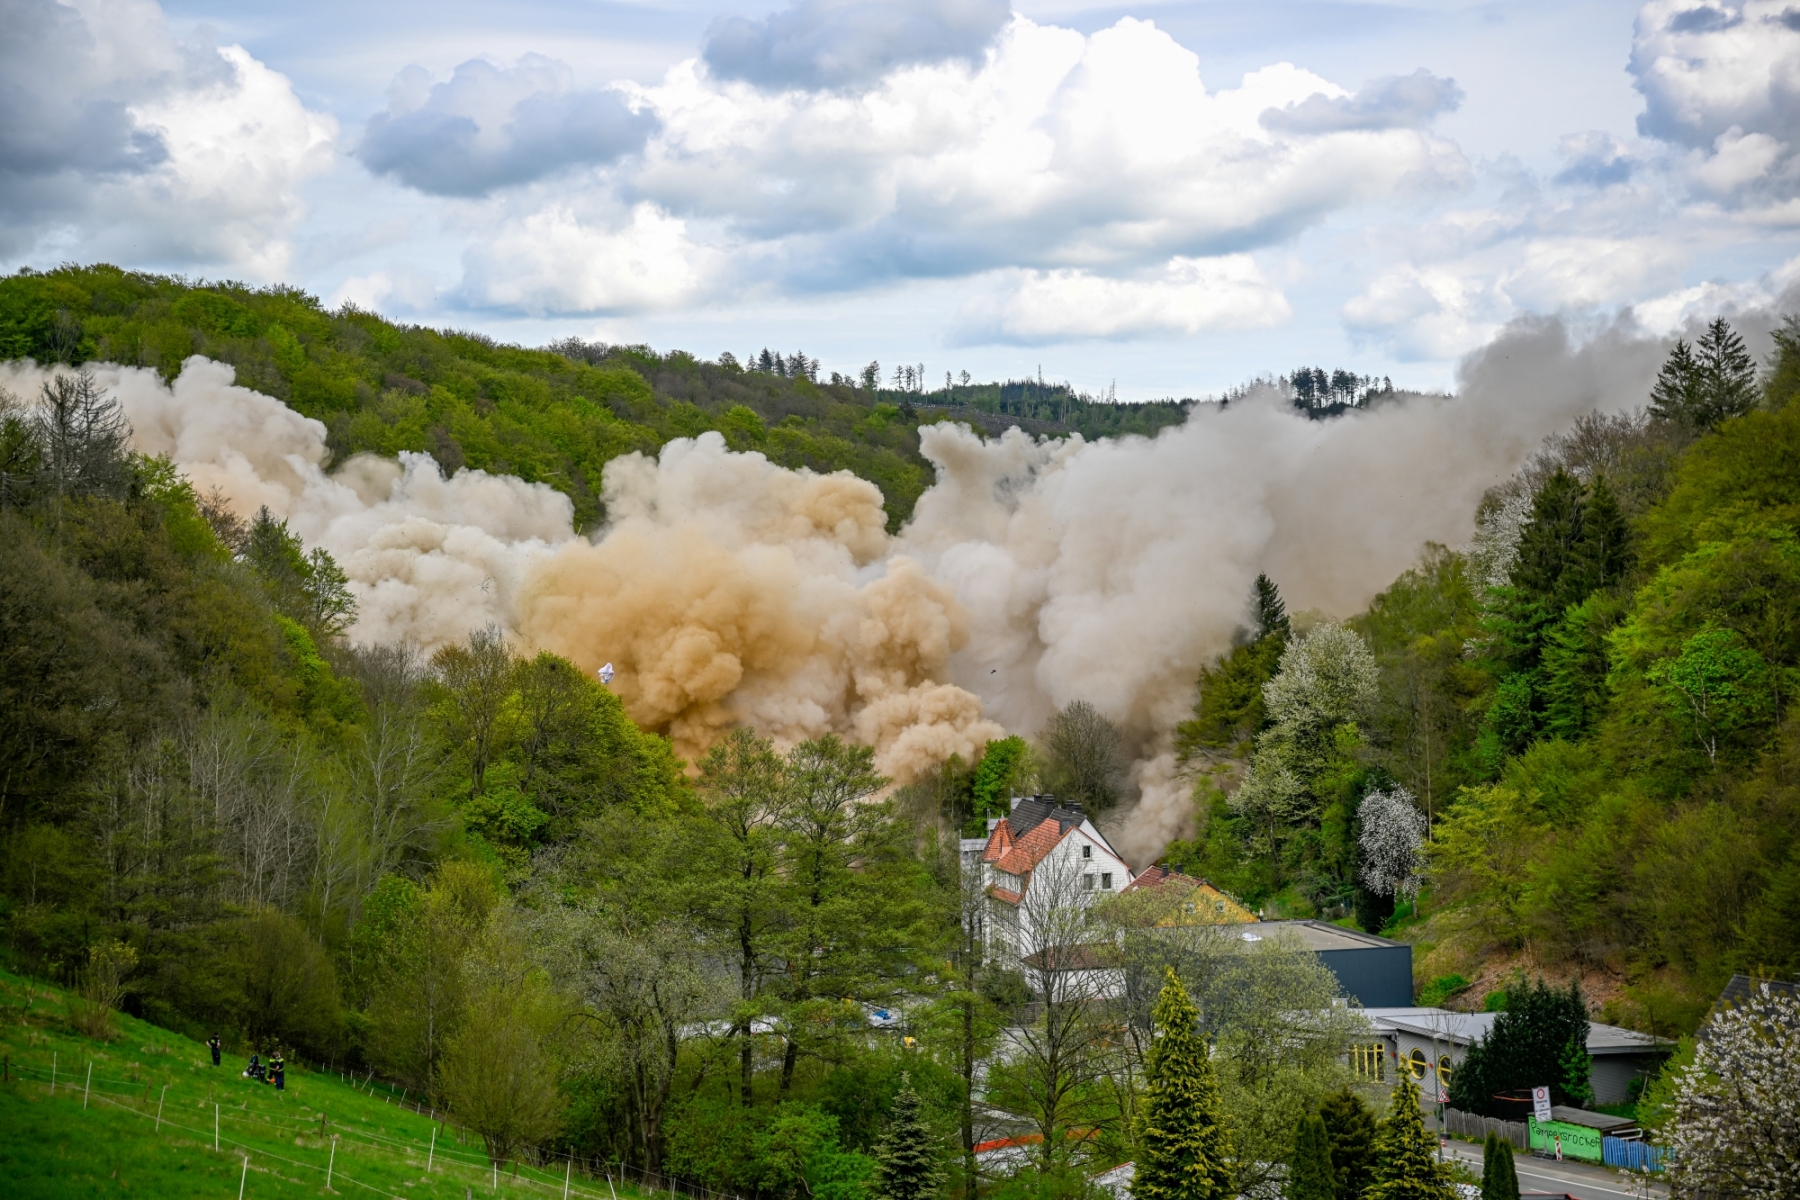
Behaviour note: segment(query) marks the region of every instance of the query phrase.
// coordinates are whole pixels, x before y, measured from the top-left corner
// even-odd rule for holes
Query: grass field
[[[497,1178],[478,1140],[420,1114],[378,1083],[371,1089],[330,1074],[288,1067],[286,1092],[241,1077],[244,1060],[230,1055],[215,1069],[204,1045],[121,1014],[116,1039],[101,1043],[73,1032],[66,1019],[62,992],[0,972],[0,1048],[7,1078],[0,1085],[0,1194],[8,1198],[112,1196],[274,1198],[330,1195],[399,1196],[410,1198],[561,1197],[565,1187],[565,1167],[502,1169]],[[643,1192],[574,1172],[567,1196],[598,1200],[642,1200]]]

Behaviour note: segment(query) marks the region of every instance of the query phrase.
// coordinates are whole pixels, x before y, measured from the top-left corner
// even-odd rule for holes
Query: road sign
[[[1548,1121],[1552,1119],[1550,1087],[1532,1087],[1532,1096],[1535,1118],[1540,1121]]]

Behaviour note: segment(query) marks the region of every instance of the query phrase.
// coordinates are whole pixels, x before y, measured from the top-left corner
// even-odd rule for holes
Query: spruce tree
[[[1266,574],[1259,574],[1254,583],[1253,599],[1257,614],[1259,639],[1276,633],[1284,638],[1288,636],[1291,626],[1277,587]]]
[[[1141,1150],[1132,1187],[1134,1200],[1224,1200],[1233,1194],[1227,1162],[1230,1154],[1229,1140],[1220,1120],[1220,1097],[1207,1046],[1198,1029],[1198,1011],[1171,969],[1152,1013],[1155,1035],[1148,1059],[1138,1135]]]
[[[1579,602],[1588,590],[1584,572],[1580,570],[1585,526],[1585,490],[1575,477],[1558,468],[1535,495],[1531,519],[1522,529],[1516,560],[1511,573],[1511,583],[1529,600],[1542,605],[1546,619],[1554,621],[1568,605]]]
[[[1603,477],[1597,475],[1584,500],[1581,533],[1576,549],[1574,569],[1579,573],[1579,588],[1583,599],[1590,591],[1618,584],[1633,565],[1629,528],[1615,496]]]
[[[1659,371],[1652,389],[1649,410],[1654,417],[1677,424],[1695,427],[1703,404],[1699,366],[1688,342],[1679,339]]]
[[[1289,1164],[1285,1200],[1336,1200],[1336,1188],[1330,1153],[1330,1144],[1324,1121],[1318,1114],[1309,1113],[1303,1116],[1296,1129],[1295,1145]]]
[[[930,1132],[921,1118],[921,1100],[911,1085],[909,1074],[902,1073],[902,1087],[896,1095],[888,1130],[876,1149],[877,1169],[877,1194],[887,1200],[925,1200],[936,1195],[942,1181],[942,1169]]]
[[[1491,1156],[1484,1154],[1484,1167],[1481,1200],[1521,1200],[1512,1144],[1490,1132],[1489,1137],[1494,1144]]]
[[[1357,1094],[1347,1087],[1325,1096],[1319,1111],[1330,1141],[1336,1196],[1339,1200],[1360,1200],[1372,1179],[1377,1122],[1373,1113]]]
[[[1381,1123],[1375,1146],[1374,1179],[1363,1200],[1456,1200],[1447,1167],[1437,1160],[1435,1138],[1425,1130],[1419,1100],[1419,1091],[1409,1074],[1403,1072],[1399,1085],[1393,1090],[1390,1114]]]
[[[1712,429],[1727,419],[1749,412],[1756,403],[1756,374],[1754,364],[1741,338],[1722,317],[1712,321],[1694,348],[1701,381],[1702,403],[1699,428]]]

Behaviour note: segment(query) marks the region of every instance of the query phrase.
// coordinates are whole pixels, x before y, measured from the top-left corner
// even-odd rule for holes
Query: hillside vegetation
[[[1800,758],[1800,426],[1800,329],[1790,319],[1761,378],[1724,322],[1672,355],[1645,409],[1631,416],[1586,418],[1485,500],[1475,547],[1464,553],[1433,546],[1361,614],[1301,630],[1265,598],[1262,625],[1199,681],[1199,700],[1180,740],[1200,779],[1201,835],[1170,850],[1172,859],[1256,901],[1291,913],[1346,915],[1421,943],[1420,972],[1440,998],[1511,967],[1590,976],[1616,1021],[1665,1033],[1690,1031],[1733,971],[1792,977],[1800,968]]]
[[[325,424],[332,454],[425,452],[450,471],[467,466],[546,483],[572,497],[581,529],[599,521],[601,469],[610,458],[633,451],[653,452],[668,440],[716,429],[734,449],[759,451],[783,466],[852,471],[881,488],[891,527],[897,530],[933,477],[918,450],[918,424],[956,418],[996,432],[1015,422],[1039,434],[1143,434],[1186,419],[1187,403],[1103,404],[1042,380],[948,386],[931,392],[911,366],[888,388],[877,363],[853,381],[836,372],[822,382],[816,359],[763,351],[746,367],[731,353],[709,362],[679,350],[660,355],[646,346],[606,346],[570,339],[546,350],[499,344],[479,333],[401,325],[349,306],[333,311],[297,289],[197,282],[97,265],[0,277],[0,358],[76,364],[96,360],[153,368],[169,379],[196,353],[234,366],[239,384],[272,395]]]
[[[333,1192],[463,1199],[470,1189],[493,1196],[496,1174],[481,1145],[454,1124],[441,1124],[397,1089],[353,1079],[334,1070],[288,1066],[285,1090],[242,1077],[245,1059],[232,1053],[214,1068],[205,1045],[128,1016],[114,1016],[105,1038],[86,1037],[70,1027],[69,1014],[80,1011],[79,997],[0,972],[0,1052],[7,1061],[7,1078],[0,1086],[0,1174],[14,1200],[105,1194],[200,1197],[296,1197],[321,1195],[329,1176]],[[566,1168],[560,1163],[522,1166],[499,1173],[499,1195],[562,1197]],[[575,1170],[567,1194],[593,1200],[643,1196],[640,1188]]]

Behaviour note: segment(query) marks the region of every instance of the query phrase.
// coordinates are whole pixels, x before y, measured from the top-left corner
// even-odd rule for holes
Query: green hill
[[[115,1195],[272,1198],[344,1194],[458,1198],[470,1195],[563,1196],[567,1164],[507,1167],[496,1174],[477,1138],[437,1121],[384,1084],[354,1084],[336,1072],[289,1065],[285,1092],[241,1076],[245,1059],[231,1054],[215,1069],[203,1044],[123,1014],[115,1017],[118,1037],[102,1042],[74,1033],[66,1019],[68,994],[10,974],[0,974],[0,1052],[5,1055],[7,1080],[0,1084],[0,1174],[9,1198]],[[591,1200],[638,1199],[644,1192],[574,1170],[566,1195]]]
[[[599,520],[601,468],[615,456],[716,429],[738,450],[758,450],[782,466],[852,471],[881,488],[892,528],[898,529],[933,476],[918,452],[919,424],[964,419],[992,433],[1016,423],[1036,434],[1147,434],[1185,419],[1188,403],[1104,404],[1043,380],[954,386],[927,393],[915,375],[905,390],[864,384],[835,373],[822,382],[816,359],[763,353],[746,366],[730,354],[708,362],[680,350],[660,355],[646,346],[607,346],[570,339],[543,350],[500,344],[482,334],[402,325],[349,306],[333,311],[299,289],[190,281],[96,265],[0,277],[0,360],[107,361],[156,369],[171,380],[195,353],[232,364],[241,384],[277,397],[326,425],[333,454],[428,452],[449,470],[467,466],[547,483],[570,496],[584,530]]]

